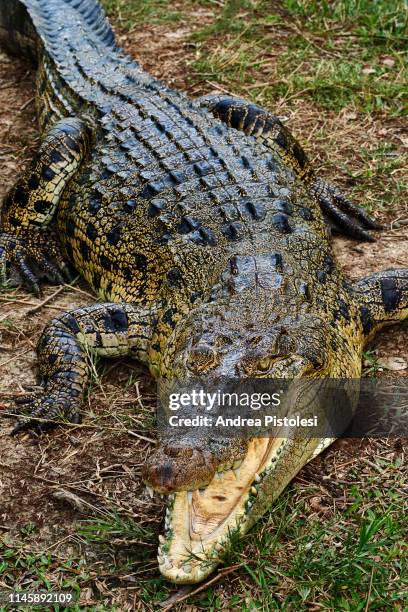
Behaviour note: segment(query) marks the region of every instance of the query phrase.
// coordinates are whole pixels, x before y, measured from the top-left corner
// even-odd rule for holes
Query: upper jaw
[[[185,490],[190,491],[206,487],[214,478],[216,473],[238,466],[245,457],[247,446],[247,440],[230,438],[220,444],[215,440],[196,440],[192,438],[185,440],[175,440],[162,443],[159,447],[149,458],[143,468],[142,478],[147,485],[162,494],[168,495],[174,492]]]

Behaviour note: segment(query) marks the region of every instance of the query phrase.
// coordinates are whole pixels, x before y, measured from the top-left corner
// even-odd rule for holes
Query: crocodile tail
[[[22,55],[35,60],[39,49],[43,45],[54,55],[53,50],[58,44],[58,31],[57,27],[65,22],[65,18],[74,14],[85,27],[85,31],[102,46],[113,50],[116,46],[114,33],[98,0],[0,0],[0,46],[13,55]]]
[[[116,48],[115,35],[111,26],[107,19],[99,0],[40,0],[40,3],[48,5],[54,4],[56,8],[63,10],[64,4],[76,10],[86,24],[89,30],[93,33],[100,43],[107,47]]]

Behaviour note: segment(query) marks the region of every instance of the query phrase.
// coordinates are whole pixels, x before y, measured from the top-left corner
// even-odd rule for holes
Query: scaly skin
[[[156,378],[212,381],[221,376],[247,378],[359,378],[363,344],[383,325],[401,320],[408,315],[408,270],[390,271],[364,279],[353,286],[345,280],[334,262],[326,220],[337,230],[359,239],[373,239],[367,230],[378,228],[364,211],[354,206],[334,187],[317,178],[302,149],[278,119],[265,110],[235,98],[205,98],[193,102],[155,80],[115,46],[113,34],[96,0],[0,0],[0,39],[9,52],[24,53],[37,61],[37,110],[43,141],[37,156],[3,203],[0,239],[0,272],[4,280],[14,272],[37,294],[41,290],[36,273],[59,283],[70,262],[85,277],[105,303],[75,310],[49,322],[37,347],[43,392],[23,399],[32,416],[22,418],[15,431],[64,419],[77,423],[88,378],[88,348],[106,356],[131,355],[147,364]],[[215,441],[204,436],[165,439],[146,464],[143,479],[157,490],[170,495],[165,538],[160,539],[159,566],[164,575],[175,582],[197,582],[211,573],[234,533],[245,533],[304,465],[332,440],[255,439],[248,442],[229,439]]]

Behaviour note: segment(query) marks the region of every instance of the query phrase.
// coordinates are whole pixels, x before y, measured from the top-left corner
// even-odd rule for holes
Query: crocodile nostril
[[[156,452],[151,455],[144,466],[142,472],[142,478],[149,486],[162,493],[168,494],[175,491],[196,489],[206,485],[213,479],[215,472],[215,466],[217,462],[214,456],[210,452],[203,449],[196,449],[189,447],[167,445],[158,448]]]
[[[187,458],[188,458],[192,457],[193,453],[194,452],[192,448],[187,447],[183,447],[165,446],[164,451],[166,455],[172,458],[180,457],[181,456]]]

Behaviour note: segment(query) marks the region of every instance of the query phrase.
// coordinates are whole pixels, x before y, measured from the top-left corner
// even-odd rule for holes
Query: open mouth
[[[159,568],[162,574],[169,580],[176,583],[196,583],[206,578],[219,563],[224,552],[228,547],[234,534],[244,534],[281,492],[301,467],[315,454],[319,440],[302,440],[301,456],[290,456],[290,450],[294,441],[286,438],[255,438],[250,441],[247,453],[239,468],[217,473],[206,489],[176,492],[169,497],[169,505],[166,511],[165,535],[160,537],[158,556]],[[281,461],[285,455],[288,461]]]
[[[175,583],[188,584],[200,582],[210,574],[220,562],[224,552],[229,546],[234,535],[238,534],[242,535],[260,518],[302,467],[331,443],[333,439],[309,439],[297,440],[285,438],[255,438],[250,441],[247,454],[239,468],[217,473],[206,489],[190,491],[180,491],[170,495],[165,522],[165,536],[159,536],[158,562],[160,570],[164,577]]]

